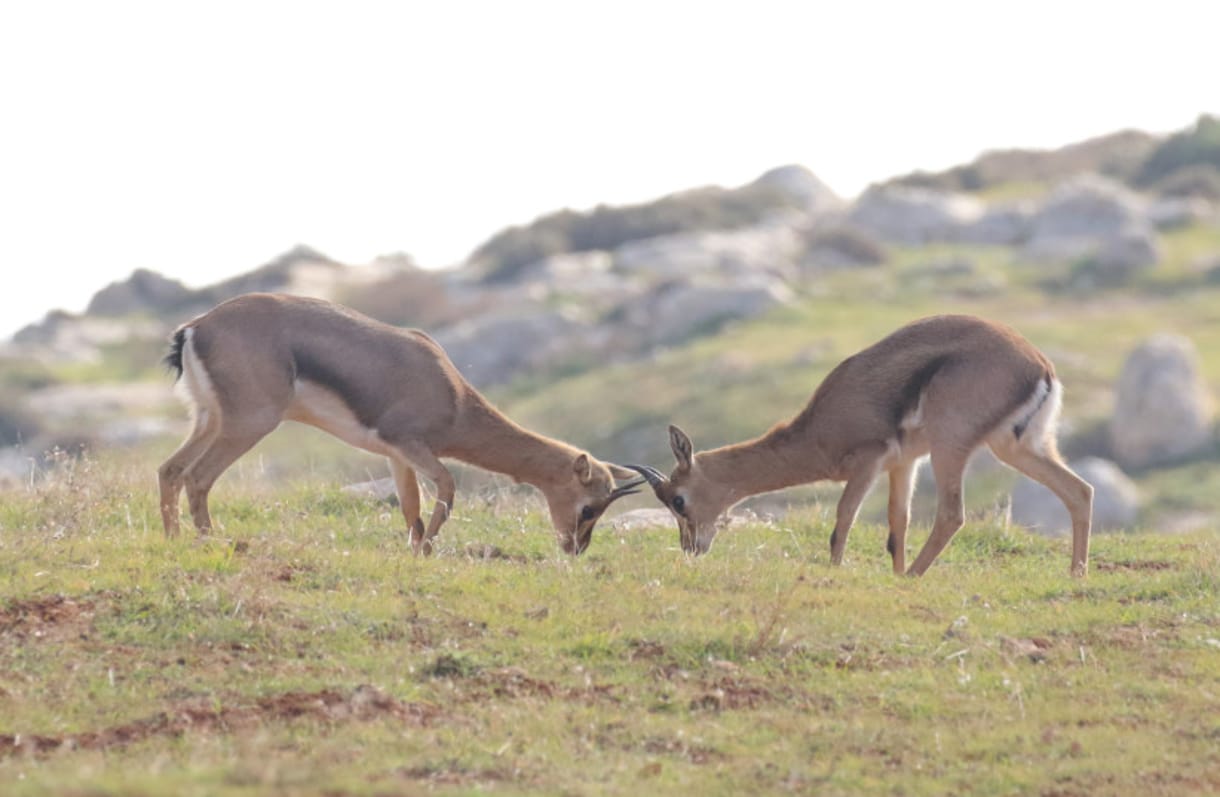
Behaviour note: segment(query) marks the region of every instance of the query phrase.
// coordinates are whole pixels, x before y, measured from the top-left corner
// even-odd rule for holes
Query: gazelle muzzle
[[[637,488],[645,483],[645,479],[639,479],[617,486],[596,509],[589,518],[579,520],[566,539],[560,534],[561,544],[565,552],[574,555],[578,555],[584,552],[590,544],[593,530],[597,522],[606,509],[615,501],[625,496],[635,494],[639,492]]]
[[[640,473],[652,488],[659,501],[677,516],[681,546],[685,553],[697,555],[701,552],[696,543],[696,526],[690,517],[684,512],[675,507],[673,496],[669,494],[669,479],[652,466],[631,464],[623,466]]]

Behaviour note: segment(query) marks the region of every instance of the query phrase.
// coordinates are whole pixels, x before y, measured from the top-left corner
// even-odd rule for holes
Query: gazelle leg
[[[418,483],[414,469],[404,461],[391,457],[389,461],[394,479],[401,511],[410,534],[413,548],[422,543],[425,533],[425,528],[420,516],[421,502]]]
[[[191,433],[180,446],[158,469],[160,508],[164,531],[167,537],[176,536],[179,531],[179,500],[187,471],[209,447],[218,429],[209,410],[199,409],[196,415]]]
[[[830,539],[831,555],[831,564],[836,565],[841,564],[849,532],[857,516],[861,504],[875,480],[878,470],[879,456],[869,456],[862,463],[848,478],[837,506],[835,527]]]
[[[931,451],[931,463],[937,486],[937,507],[935,520],[930,536],[906,574],[914,576],[922,575],[964,523],[963,476],[970,450],[947,446]]]
[[[898,575],[905,573],[905,541],[909,524],[911,500],[915,484],[916,468],[916,461],[902,461],[889,470],[889,490],[888,515],[889,535],[887,541],[887,549],[892,558],[893,572]]]
[[[1092,511],[1093,488],[1060,461],[1053,445],[1046,445],[1046,452],[1040,452],[1021,441],[1011,440],[1000,443],[992,442],[991,447],[996,456],[1010,466],[1050,489],[1064,504],[1072,520],[1073,532],[1073,546],[1071,572],[1075,577],[1087,575],[1087,568]]]
[[[208,496],[217,479],[238,459],[275,428],[276,423],[269,426],[251,427],[236,430],[224,429],[213,440],[210,446],[188,469],[185,475],[186,490],[193,521],[200,535],[210,531],[212,526],[208,505]]]
[[[433,540],[451,512],[455,495],[456,485],[451,472],[426,446],[415,444],[399,445],[400,451],[413,468],[423,474],[435,484],[437,491],[437,498],[426,530],[417,542],[413,533],[413,547],[417,554],[430,555],[433,549]]]

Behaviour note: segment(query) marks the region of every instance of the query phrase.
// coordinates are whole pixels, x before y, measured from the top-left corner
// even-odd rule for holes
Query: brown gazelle
[[[330,302],[284,295],[247,294],[223,303],[175,330],[167,363],[176,371],[195,422],[189,437],[159,468],[161,512],[166,535],[177,533],[179,496],[185,485],[194,525],[203,533],[212,527],[207,497],[218,476],[285,419],[319,427],[351,445],[387,457],[415,552],[427,553],[453,505],[456,482],[440,458],[454,458],[535,486],[544,494],[560,543],[566,552],[578,554],[588,546],[596,521],[611,502],[631,492],[642,480],[615,487],[615,477],[635,477],[631,471],[605,464],[567,444],[527,431],[502,415],[462,377],[440,346],[422,331],[396,328]],[[437,485],[437,499],[426,529],[421,518],[417,470]]]
[[[668,428],[677,466],[668,478],[649,466],[631,466],[647,478],[658,498],[677,518],[683,550],[697,554],[708,551],[723,513],[747,496],[820,480],[845,481],[830,542],[832,564],[841,564],[847,538],[863,498],[882,471],[889,475],[888,546],[895,574],[904,572],[906,535],[918,459],[929,454],[937,489],[937,506],[932,533],[907,573],[922,575],[963,524],[963,473],[972,451],[986,443],[1001,461],[1049,487],[1068,508],[1073,525],[1072,574],[1086,574],[1092,510],[1092,487],[1064,465],[1055,444],[1062,389],[1050,361],[1013,328],[971,316],[943,315],[913,322],[839,364],[824,380],[803,410],[792,420],[778,424],[758,439],[694,454],[691,439],[676,426]]]

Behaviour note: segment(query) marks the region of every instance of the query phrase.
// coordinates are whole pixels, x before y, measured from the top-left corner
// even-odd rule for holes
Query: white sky
[[[1158,3],[874,1],[534,2],[529,0],[401,2],[171,2],[0,0],[0,255],[6,280],[0,290],[0,338],[56,307],[80,312],[94,291],[142,266],[199,286],[254,268],[300,242],[346,262],[363,263],[384,252],[407,251],[425,266],[453,265],[496,230],[559,208],[639,201],[694,185],[745,183],[775,165],[804,163],[846,197],[899,172],[963,163],[985,149],[1018,146],[1050,147],[1128,127],[1163,133],[1190,125],[1201,112],[1220,112],[1220,70],[1215,59],[1220,3],[1162,0]]]

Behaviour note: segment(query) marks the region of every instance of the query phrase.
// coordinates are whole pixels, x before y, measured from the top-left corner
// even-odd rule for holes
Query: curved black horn
[[[654,489],[660,486],[666,482],[667,478],[653,467],[644,465],[637,465],[633,464],[624,466],[641,474],[644,478]]]
[[[636,488],[645,483],[645,479],[637,479],[617,487],[612,491],[607,502],[607,505],[612,502],[627,495],[635,494],[639,492]]]

